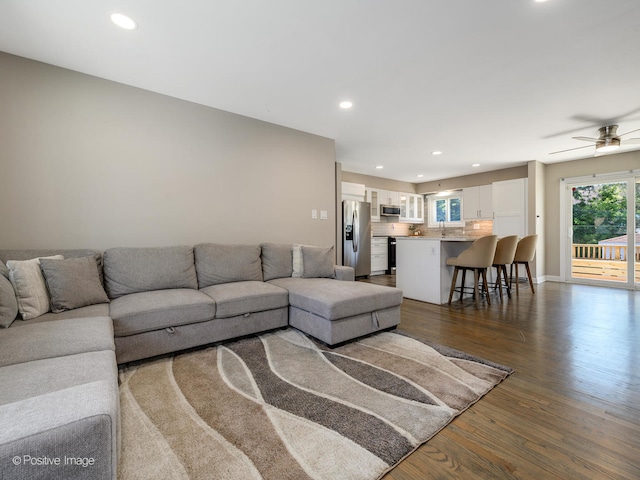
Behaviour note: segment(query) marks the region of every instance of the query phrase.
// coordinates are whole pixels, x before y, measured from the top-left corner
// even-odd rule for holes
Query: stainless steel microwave
[[[383,216],[399,216],[400,214],[400,207],[398,206],[386,205],[381,205],[380,208],[380,215]]]

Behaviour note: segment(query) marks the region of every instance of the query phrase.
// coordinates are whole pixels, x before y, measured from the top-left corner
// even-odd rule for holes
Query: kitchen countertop
[[[475,241],[478,237],[467,236],[465,237],[461,236],[441,237],[437,237],[415,236],[408,236],[406,237],[397,237],[398,239],[423,240],[449,241]]]

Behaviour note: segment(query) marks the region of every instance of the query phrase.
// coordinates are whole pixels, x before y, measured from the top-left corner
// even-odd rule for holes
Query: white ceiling
[[[547,163],[591,156],[593,147],[554,156],[548,152],[586,145],[571,136],[597,136],[597,127],[618,122],[620,134],[640,127],[640,0],[549,0],[540,4],[532,0],[189,0],[1,0],[0,5],[0,50],[70,69],[335,139],[338,159],[344,170],[412,182],[421,182],[524,164],[532,159]],[[125,32],[109,21],[112,12],[127,13],[139,23],[139,29]],[[355,105],[350,111],[339,110],[338,103],[349,98]],[[435,149],[445,152],[437,157],[430,155]]]

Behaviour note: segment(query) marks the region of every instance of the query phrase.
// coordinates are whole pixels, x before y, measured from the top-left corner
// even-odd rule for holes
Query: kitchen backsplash
[[[414,224],[415,228],[412,232],[409,228],[411,224],[405,223],[372,222],[372,236],[399,236],[414,235],[416,231],[420,232],[419,235],[429,237],[442,237],[442,231],[438,228],[427,228],[425,224]],[[466,222],[464,227],[446,227],[445,231],[446,236],[455,237],[463,236],[472,237],[479,237],[492,234],[493,222],[490,220],[475,220]],[[474,229],[474,225],[478,225],[478,229]]]

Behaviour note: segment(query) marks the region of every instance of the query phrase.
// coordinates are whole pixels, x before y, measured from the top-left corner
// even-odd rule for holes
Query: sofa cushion
[[[105,317],[109,317],[109,303],[104,303],[80,307],[72,310],[68,310],[58,313],[49,312],[41,316],[26,322],[21,321],[15,322],[11,325],[11,328],[18,328],[29,325],[38,323],[49,322],[67,319],[80,318]]]
[[[0,385],[5,385],[11,388],[0,388],[0,405],[23,400],[32,397],[96,381],[112,381],[115,385],[118,374],[115,352],[111,350],[103,350],[94,352],[89,352],[21,363],[7,366],[0,368]]]
[[[256,245],[227,245],[208,243],[194,246],[195,261],[199,288],[225,283],[245,281],[262,281],[261,248]]]
[[[8,365],[93,351],[108,350],[115,350],[112,321],[110,317],[95,317],[91,318],[67,319],[53,322],[46,322],[33,324],[27,323],[23,326],[4,330],[0,336],[0,367]]]
[[[291,306],[314,314],[329,320],[335,320],[365,313],[381,310],[400,305],[402,301],[402,293],[400,289],[359,282],[346,282],[324,278],[279,278],[268,282],[286,289],[289,293],[289,302]]]
[[[8,328],[13,323],[17,316],[18,312],[18,305],[14,289],[10,281],[2,275],[0,275],[0,328]]]
[[[10,271],[10,279],[15,291],[19,309],[22,319],[26,320],[35,318],[49,311],[50,309],[49,297],[46,286],[45,281],[40,268],[40,257],[27,260],[10,260],[6,263]],[[44,258],[62,259],[64,257],[60,255]]]
[[[291,277],[293,272],[293,246],[290,244],[283,244],[263,243],[261,246],[261,253],[263,277],[264,281],[266,281],[277,278]]]
[[[171,327],[210,320],[215,317],[216,309],[215,303],[209,296],[196,290],[186,289],[170,289],[136,293],[114,299],[110,304],[110,314],[113,320],[114,336],[126,336]]]
[[[197,289],[197,279],[194,261],[193,248],[189,246],[174,246],[172,247],[144,248],[115,248],[106,250],[104,254],[104,272],[106,289],[110,298],[117,298],[127,294],[158,290],[188,288]]]
[[[245,282],[237,282],[208,286],[201,290],[215,300],[216,306],[216,318],[225,318],[279,308],[288,307],[288,292],[281,288],[267,283],[255,281],[249,281]]]
[[[40,264],[50,297],[51,311],[57,313],[89,305],[110,302],[101,283],[96,262],[93,257],[81,257],[61,260],[41,259]]]

